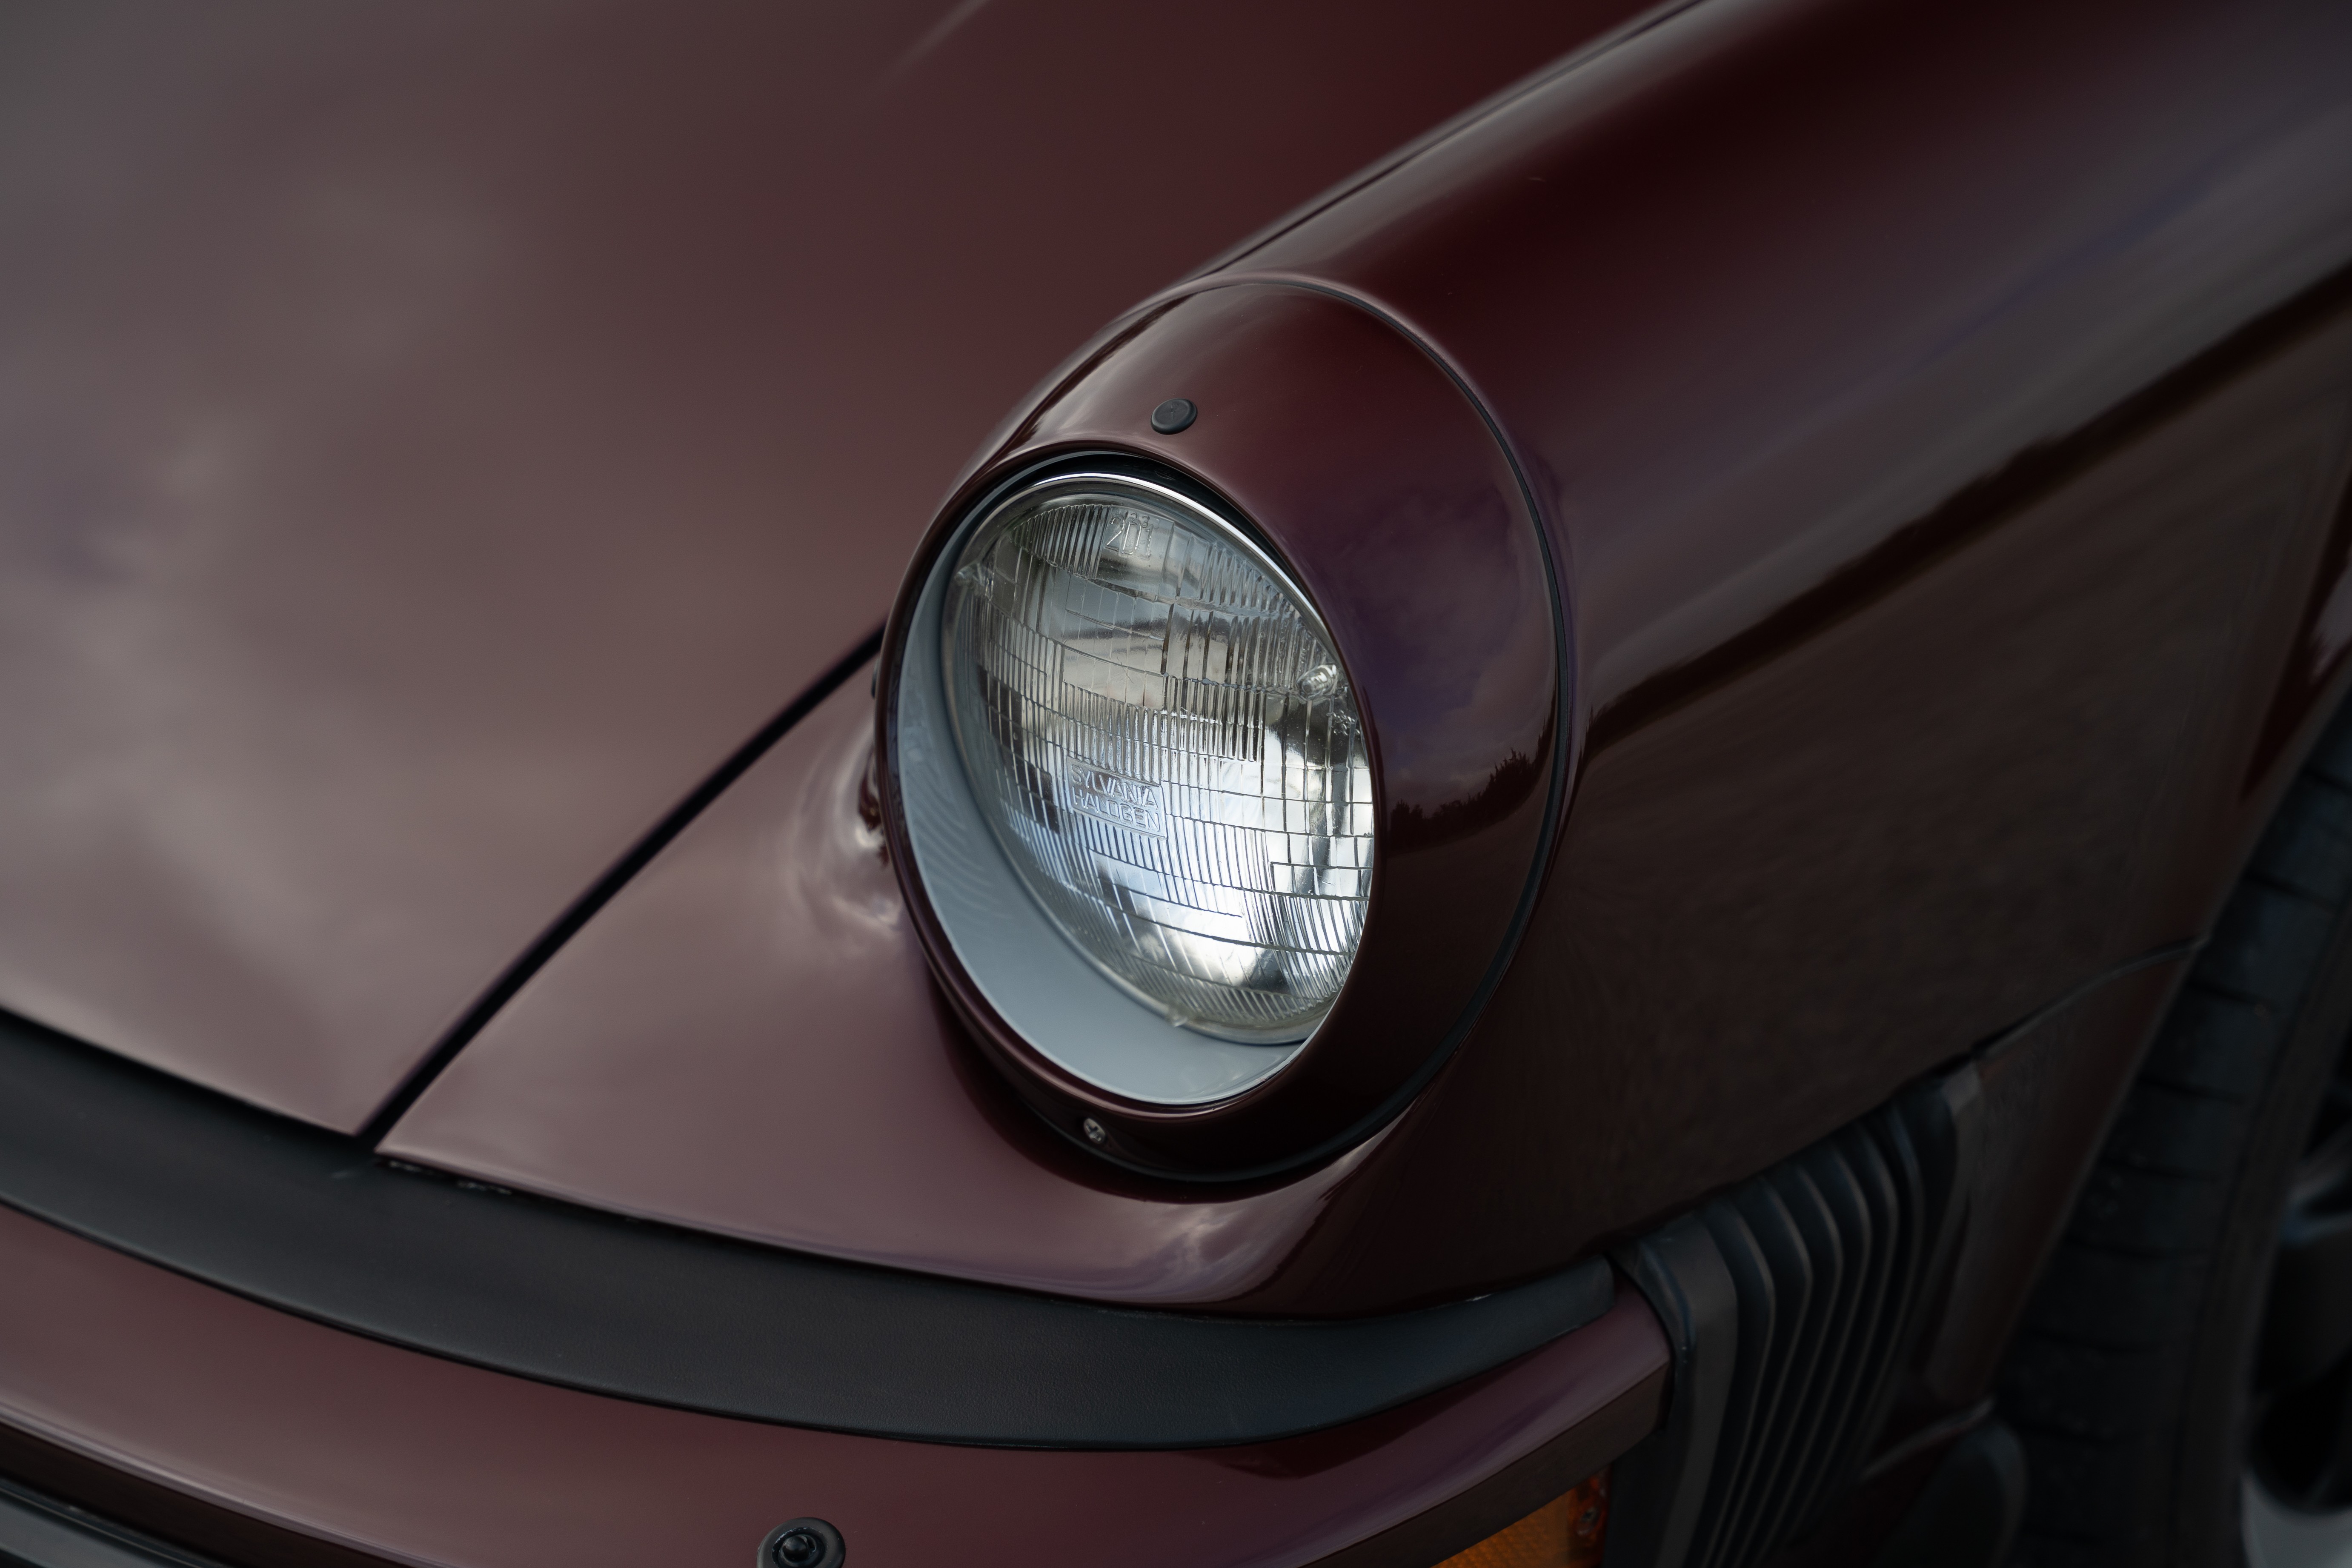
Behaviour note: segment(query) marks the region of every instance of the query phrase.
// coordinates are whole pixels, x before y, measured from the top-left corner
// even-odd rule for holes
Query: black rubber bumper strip
[[[1487,1371],[1594,1320],[1612,1305],[1612,1274],[1599,1259],[1506,1291],[1411,1312],[1345,1321],[1275,1321],[1123,1309],[825,1259],[470,1185],[379,1163],[360,1142],[270,1115],[0,1014],[0,1202],[109,1247],[266,1304],[404,1347],[576,1389],[714,1414],[891,1437],[987,1445],[1090,1448],[1176,1448],[1263,1441],[1353,1421]]]

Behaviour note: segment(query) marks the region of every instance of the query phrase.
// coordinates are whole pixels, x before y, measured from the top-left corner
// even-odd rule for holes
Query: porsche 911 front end
[[[2330,3],[1887,6],[1859,0],[1135,9],[974,0],[939,5],[21,11],[0,59],[0,1556],[40,1567],[1101,1564],[1144,1568],[1858,1568],[1870,1563],[2323,1563],[2352,1533],[2344,1040],[2352,1024],[2352,753],[2343,603],[2352,542],[2352,9]]]

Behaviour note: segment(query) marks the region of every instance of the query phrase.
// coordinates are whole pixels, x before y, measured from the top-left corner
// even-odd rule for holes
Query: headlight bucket
[[[1310,289],[1255,283],[1208,289],[1151,309],[1112,331],[973,468],[919,548],[885,637],[877,718],[886,826],[907,901],[942,987],[1015,1089],[1060,1130],[1105,1156],[1151,1172],[1204,1179],[1257,1176],[1339,1152],[1392,1117],[1460,1039],[1508,959],[1558,809],[1563,643],[1549,563],[1513,469],[1478,409],[1437,363],[1390,323],[1359,306]],[[1145,1048],[1267,1052],[1170,1024],[1081,954],[1061,929],[996,897],[1009,921],[991,939],[958,900],[971,890],[966,853],[999,857],[980,879],[1005,888],[1000,831],[940,831],[940,782],[963,760],[942,751],[947,679],[939,640],[948,583],[977,526],[1035,487],[1089,474],[1218,518],[1318,615],[1355,707],[1378,831],[1360,940],[1344,984],[1303,1044],[1287,1047],[1276,1070],[1229,1075],[1230,1088],[1179,1097],[1074,1056],[1066,1045],[1114,1022]],[[1152,409],[1177,395],[1200,409],[1191,426],[1164,436],[1152,427]],[[1031,960],[1054,975],[1013,999],[1005,976]],[[1057,994],[1090,1016],[1041,1026],[1036,1006]]]

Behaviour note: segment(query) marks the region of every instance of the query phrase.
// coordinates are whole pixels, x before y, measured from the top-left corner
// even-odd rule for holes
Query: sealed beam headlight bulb
[[[1187,498],[1144,482],[1089,476],[1045,482],[1005,500],[971,529],[950,565],[940,624],[943,684],[955,743],[980,813],[1034,902],[1094,968],[1139,1003],[1192,1033],[1249,1044],[1297,1042],[1314,1031],[1345,981],[1363,929],[1376,836],[1369,755],[1353,695],[1320,618],[1278,565],[1235,527]]]

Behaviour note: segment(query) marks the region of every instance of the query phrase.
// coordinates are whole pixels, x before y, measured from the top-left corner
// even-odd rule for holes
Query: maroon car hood
[[[1584,38],[1622,5],[1328,5],[1233,0],[1167,7],[1020,0],[803,5],[246,6],[116,11],[76,2],[8,16],[0,79],[0,1005],[274,1109],[355,1129],[551,921],[736,747],[879,625],[906,554],[961,459],[1028,387],[1115,311],[1400,142]]]

